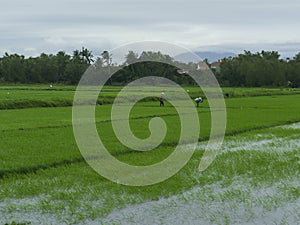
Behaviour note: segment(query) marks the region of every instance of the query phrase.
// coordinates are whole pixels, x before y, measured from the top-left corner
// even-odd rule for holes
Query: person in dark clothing
[[[160,105],[161,106],[163,107],[164,105],[164,92],[162,92],[159,99]]]
[[[199,103],[202,103],[203,101],[201,97],[197,97],[195,100],[195,101],[197,105],[197,107],[199,107]]]

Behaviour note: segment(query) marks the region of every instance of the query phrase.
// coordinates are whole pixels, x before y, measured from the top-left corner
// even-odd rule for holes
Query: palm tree
[[[82,47],[82,49],[79,54],[81,56],[82,60],[86,61],[90,66],[91,62],[94,62],[93,57],[95,56],[93,56],[91,51],[90,51],[86,48]]]

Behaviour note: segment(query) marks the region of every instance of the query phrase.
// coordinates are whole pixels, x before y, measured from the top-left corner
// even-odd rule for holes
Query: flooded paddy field
[[[227,113],[227,127],[224,142],[213,163],[204,172],[199,172],[198,166],[203,153],[210,130],[210,110],[206,101],[197,109],[201,126],[201,132],[198,145],[190,161],[174,176],[158,184],[140,187],[132,187],[114,183],[97,174],[82,158],[73,136],[71,114],[71,107],[8,109],[0,111],[1,117],[0,131],[1,135],[0,158],[0,224],[153,224],[297,224],[300,218],[300,109],[299,95],[286,95],[247,97],[238,97],[226,99]],[[124,162],[141,165],[159,161],[168,156],[174,149],[173,143],[180,131],[176,111],[171,107],[160,108],[156,102],[141,102],[131,111],[132,126],[137,136],[142,137],[149,135],[148,125],[151,118],[158,116],[165,120],[170,132],[166,137],[164,144],[152,153],[135,153],[127,150],[113,138],[109,118],[111,105],[105,105],[96,107],[96,121],[99,135],[103,134],[106,138],[105,144],[112,149],[112,154]]]

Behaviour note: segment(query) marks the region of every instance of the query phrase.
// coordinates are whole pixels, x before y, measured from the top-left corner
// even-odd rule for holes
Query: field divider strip
[[[70,124],[65,124],[65,125],[47,126],[34,127],[22,128],[10,129],[6,129],[0,130],[0,132],[20,131],[26,131],[40,129],[55,129],[71,127],[74,125]],[[178,114],[174,113],[170,113],[166,114],[155,115],[141,116],[129,118],[135,120],[135,119],[139,120],[140,119],[145,119],[159,116],[160,117],[174,116],[178,116]],[[96,121],[96,124],[107,123],[113,122],[112,121],[111,119],[107,119],[107,120]],[[202,111],[198,113],[208,113],[210,112],[208,109],[207,111]],[[186,113],[182,115],[187,115],[190,113]]]
[[[69,107],[73,106],[73,99],[54,99],[47,101],[42,100],[38,99],[16,99],[9,101],[5,100],[1,100],[0,103],[0,110],[12,110],[16,109],[37,108],[43,108],[64,107]],[[273,97],[279,96],[283,96],[300,95],[300,93],[296,91],[296,93],[262,93],[264,94],[241,95],[226,97],[227,99],[238,98],[250,98],[254,97],[275,96]],[[108,96],[107,96],[102,99],[97,100],[97,105],[105,105],[112,104],[113,102],[114,97]],[[148,101],[140,101],[143,102],[158,102],[156,101],[152,101],[146,100]],[[57,90],[60,91],[66,91],[64,90]],[[43,90],[47,91],[47,88]],[[190,99],[193,99],[192,95]],[[4,90],[6,89],[1,89]],[[53,91],[55,90],[50,90]]]

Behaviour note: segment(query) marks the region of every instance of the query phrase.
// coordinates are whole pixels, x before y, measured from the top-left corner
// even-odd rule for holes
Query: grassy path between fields
[[[23,86],[15,87],[8,86],[6,87],[0,87],[0,110],[11,109],[37,108],[44,107],[69,107],[73,105],[73,99],[76,87],[72,86],[70,87],[66,86],[62,86],[55,89],[49,89],[49,87],[43,87],[35,86],[37,87]],[[300,89],[296,89],[254,88],[222,88],[224,95],[228,98],[253,97],[264,96],[296,95],[300,95]],[[122,87],[104,87],[103,91],[97,101],[97,105],[103,105],[112,104],[114,101],[116,96]],[[194,87],[184,88],[189,90],[189,94],[192,99],[199,96],[205,96],[201,90],[201,89]],[[158,93],[156,97],[150,97],[142,100],[142,102],[158,101],[159,95]],[[142,90],[136,89],[131,92],[138,94]]]

